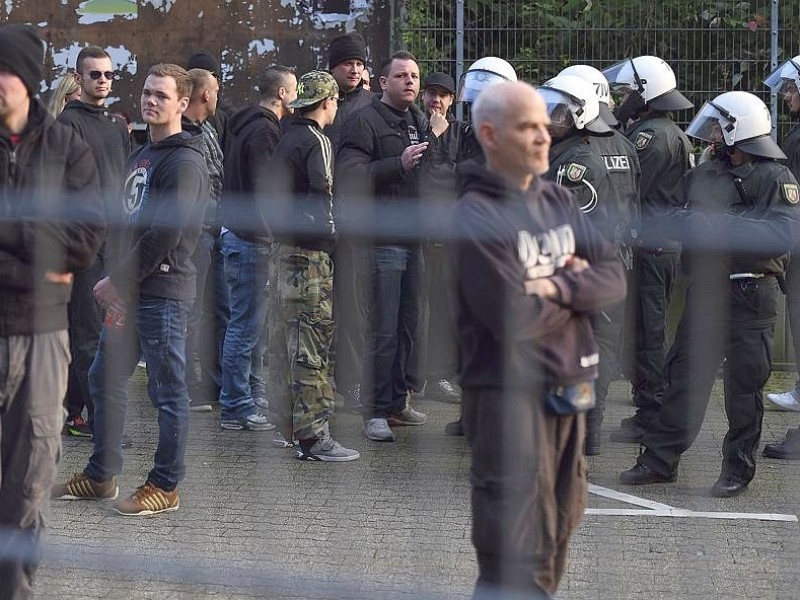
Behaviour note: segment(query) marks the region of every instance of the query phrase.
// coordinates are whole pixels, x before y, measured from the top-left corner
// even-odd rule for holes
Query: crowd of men
[[[44,499],[111,501],[121,516],[147,515],[179,509],[190,412],[218,411],[222,430],[269,433],[275,446],[291,449],[299,460],[348,463],[361,455],[333,438],[330,422],[337,403],[362,415],[364,436],[374,442],[395,442],[393,427],[425,425],[427,417],[412,404],[416,396],[461,403],[462,416],[446,433],[466,436],[472,453],[473,535],[480,570],[475,597],[547,598],[555,592],[565,568],[567,545],[586,504],[586,456],[600,453],[603,411],[610,382],[622,371],[631,381],[636,412],[611,433],[611,440],[644,446],[635,466],[619,475],[623,485],[674,482],[679,459],[698,435],[717,370],[725,362],[725,401],[729,424],[720,476],[710,493],[723,498],[743,492],[754,476],[779,290],[787,291],[794,331],[800,331],[800,277],[786,266],[798,238],[800,139],[796,128],[781,149],[772,141],[769,110],[756,95],[729,91],[706,102],[684,133],[672,113],[692,109],[667,62],[651,55],[627,59],[604,71],[576,64],[535,88],[518,80],[512,64],[493,56],[474,61],[458,88],[446,72],[422,75],[414,55],[398,51],[376,72],[379,90],[369,90],[366,44],[355,32],[330,41],[327,68],[298,75],[290,67],[270,66],[258,80],[258,103],[235,109],[220,96],[219,64],[206,50],[193,54],[185,67],[162,63],[149,68],[139,103],[148,140],[134,150],[126,121],[105,106],[115,78],[112,59],[104,49],[88,45],[77,57],[74,75],[80,93],[53,119],[38,98],[43,61],[41,40],[30,26],[0,27],[0,149],[3,201],[0,222],[1,439],[0,522],[6,528],[0,551],[15,544],[37,544]],[[148,395],[158,414],[159,434],[152,468],[142,485],[121,499],[116,478],[122,471],[128,381],[141,359],[147,367]],[[61,431],[93,440],[86,468],[62,483],[54,484]],[[0,598],[29,598],[35,565],[29,558],[4,559],[0,553]],[[799,56],[779,67],[766,83],[785,98],[793,118],[800,117]],[[667,311],[680,269],[686,277],[685,306],[672,347],[666,352]],[[800,458],[800,432],[765,448],[766,457]],[[454,120],[449,110],[456,99],[470,110],[470,123]],[[773,398],[790,410],[800,410],[797,390]],[[690,136],[707,146],[697,167]]]

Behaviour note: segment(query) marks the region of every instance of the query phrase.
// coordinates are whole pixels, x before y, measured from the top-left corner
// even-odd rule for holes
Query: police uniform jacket
[[[580,209],[608,240],[613,242],[619,223],[625,220],[625,216],[620,213],[620,200],[614,188],[599,149],[595,144],[595,136],[573,135],[557,142],[550,149],[550,170],[545,174],[546,178],[572,191],[576,203]]]
[[[800,179],[800,123],[792,129],[781,145],[781,147],[787,157],[786,164],[796,178]]]
[[[629,242],[631,234],[637,237],[640,218],[640,190],[641,168],[636,148],[630,140],[618,131],[614,130],[612,136],[592,136],[591,141],[601,154],[619,203],[618,210],[620,217],[620,224],[624,230],[619,232],[618,241],[624,241]]]
[[[661,115],[643,118],[634,124],[625,134],[632,141],[638,153],[642,174],[640,182],[641,212],[641,227],[638,245],[647,249],[668,248],[677,250],[679,245],[664,235],[660,222],[675,206],[673,202],[673,192],[679,180],[692,166],[692,145],[681,129],[669,117]]]
[[[795,241],[798,231],[800,191],[796,180],[787,167],[772,160],[759,160],[735,167],[730,165],[724,157],[718,157],[693,169],[680,181],[675,194],[675,201],[686,206],[669,220],[670,226],[677,227],[683,243],[683,259],[690,276],[693,262],[699,258],[706,259],[716,257],[728,274],[748,274],[774,276],[783,274],[790,249]]]

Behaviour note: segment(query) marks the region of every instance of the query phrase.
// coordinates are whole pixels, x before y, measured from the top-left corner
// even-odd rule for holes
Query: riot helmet
[[[574,75],[558,75],[539,87],[538,91],[546,103],[549,118],[554,126],[565,128],[573,125],[576,129],[602,134],[611,132],[610,128],[604,120],[600,118],[600,104],[593,85],[585,80]]]
[[[600,103],[600,116],[606,123],[612,127],[618,126],[618,121],[611,111],[611,104],[610,89],[608,81],[601,71],[593,67],[586,65],[573,65],[562,70],[559,75],[568,75],[580,77],[591,84]]]
[[[785,155],[771,137],[771,119],[769,110],[762,100],[753,94],[742,91],[734,91],[724,93],[705,103],[685,131],[687,135],[715,144],[721,143],[728,147],[735,147],[749,154],[768,158],[785,159]]]
[[[474,62],[461,77],[457,99],[460,102],[472,103],[483,89],[497,83],[504,81],[517,81],[517,76],[513,67],[506,61],[497,57],[484,57]]]
[[[791,90],[786,89],[791,85],[794,85],[796,89],[800,90],[800,55],[793,58],[789,59],[776,68],[763,82],[776,94],[783,94]]]
[[[613,89],[626,89],[639,94],[648,107],[661,112],[683,110],[692,108],[693,104],[678,90],[675,75],[670,66],[663,60],[654,56],[642,56],[622,61],[604,70],[603,73]]]

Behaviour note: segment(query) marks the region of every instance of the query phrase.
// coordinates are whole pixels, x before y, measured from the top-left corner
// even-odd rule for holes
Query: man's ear
[[[486,146],[488,148],[492,148],[496,146],[496,132],[494,126],[488,121],[480,124],[480,126],[475,131],[477,139],[482,146]]]
[[[387,77],[385,76],[381,76],[379,79],[379,83],[382,90],[385,90],[387,83]]]
[[[190,101],[189,97],[184,97],[179,100],[179,110],[182,114],[187,109]]]
[[[207,89],[203,91],[202,95],[202,99],[203,103],[207,103],[206,104],[210,102],[210,90]]]

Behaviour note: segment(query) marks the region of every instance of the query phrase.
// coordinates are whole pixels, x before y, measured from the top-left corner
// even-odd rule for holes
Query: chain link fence
[[[574,0],[549,0],[500,2],[489,0],[409,0],[401,5],[402,32],[398,41],[419,58],[423,73],[441,69],[458,77],[475,60],[484,56],[498,56],[511,62],[520,77],[531,82],[543,82],[571,64],[586,64],[602,69],[626,57],[650,54],[664,58],[675,70],[679,87],[699,108],[705,100],[723,91],[742,90],[757,93],[776,110],[781,99],[771,98],[762,80],[776,64],[800,52],[800,6],[797,2],[720,0],[715,1],[669,0],[663,2]],[[779,139],[789,124],[777,109]],[[678,118],[689,119],[692,115],[688,112]]]

